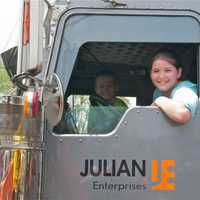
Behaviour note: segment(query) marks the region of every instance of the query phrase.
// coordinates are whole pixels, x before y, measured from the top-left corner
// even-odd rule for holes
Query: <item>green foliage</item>
[[[7,72],[5,68],[1,63],[0,66],[0,93],[5,93],[10,89],[12,88],[12,83],[9,76],[8,76]]]

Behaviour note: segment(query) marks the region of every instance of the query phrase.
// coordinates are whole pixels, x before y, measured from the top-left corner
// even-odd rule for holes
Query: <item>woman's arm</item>
[[[163,96],[162,96],[160,97],[159,97],[154,101],[152,105],[157,106],[172,120],[178,123],[183,124],[188,122],[191,118],[191,113],[189,109],[184,105],[184,103],[176,101],[167,97]]]

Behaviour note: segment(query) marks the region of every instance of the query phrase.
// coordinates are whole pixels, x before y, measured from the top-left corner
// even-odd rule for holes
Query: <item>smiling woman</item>
[[[197,107],[198,102],[197,89],[197,85],[189,81],[180,81],[182,74],[182,70],[181,65],[175,53],[171,50],[161,50],[156,53],[152,60],[150,77],[153,83],[156,88],[153,95],[153,99],[154,101],[152,105],[158,106],[170,119],[178,123],[185,123],[189,121],[195,114]]]

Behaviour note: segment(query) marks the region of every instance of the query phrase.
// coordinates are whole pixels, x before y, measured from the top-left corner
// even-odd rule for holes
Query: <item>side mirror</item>
[[[64,97],[63,90],[61,82],[59,78],[56,74],[53,73],[48,75],[46,80],[45,81],[44,86],[42,92],[42,101],[45,114],[45,117],[51,126],[54,126],[58,124],[62,117],[64,108]]]

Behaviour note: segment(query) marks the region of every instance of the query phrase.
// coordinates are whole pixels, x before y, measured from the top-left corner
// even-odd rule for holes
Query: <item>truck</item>
[[[78,200],[82,199],[93,200],[105,199],[126,200],[195,200],[199,198],[200,162],[199,148],[200,144],[200,117],[198,108],[195,117],[185,124],[177,124],[164,115],[160,109],[151,105],[154,88],[149,78],[150,62],[154,51],[162,48],[173,49],[180,57],[183,65],[185,78],[197,84],[199,93],[199,68],[200,58],[199,54],[200,34],[200,5],[198,1],[184,0],[143,1],[129,0],[59,0],[55,1],[41,0],[22,0],[20,31],[21,35],[18,47],[5,52],[2,56],[7,69],[15,86],[14,92],[8,95],[1,96],[0,105],[0,200]],[[108,108],[110,113],[114,113],[114,109],[101,99],[95,97],[94,80],[96,73],[103,69],[111,70],[117,75],[120,88],[117,95],[126,100],[130,104],[130,97],[135,102],[114,122],[110,131],[103,130],[93,133],[88,130],[91,100],[102,105],[98,107],[97,113],[102,113]],[[112,120],[105,115],[97,122],[103,126]]]

